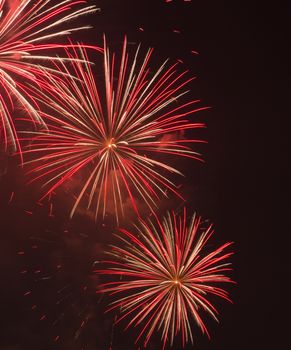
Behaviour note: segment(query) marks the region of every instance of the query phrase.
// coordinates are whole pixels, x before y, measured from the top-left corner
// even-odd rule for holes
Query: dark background
[[[185,63],[181,66],[198,77],[191,85],[191,98],[201,98],[204,104],[213,108],[198,115],[208,126],[203,135],[210,143],[201,149],[206,161],[204,165],[187,163],[182,189],[188,200],[189,212],[195,210],[216,224],[215,244],[234,240],[233,279],[239,284],[230,290],[234,305],[218,302],[220,325],[206,319],[212,336],[210,341],[194,328],[195,344],[186,348],[225,350],[232,349],[287,349],[286,330],[288,287],[290,273],[286,275],[283,270],[288,263],[288,254],[284,253],[285,240],[288,236],[287,193],[285,183],[288,159],[287,155],[288,141],[282,108],[288,86],[285,80],[287,65],[284,60],[287,45],[287,7],[276,1],[276,8],[265,3],[220,1],[187,2],[175,0],[171,2],[132,0],[95,0],[102,11],[79,21],[93,24],[95,28],[77,35],[75,39],[101,45],[103,31],[111,48],[118,52],[125,34],[133,48],[141,41],[144,52],[148,46],[154,47],[153,63],[157,65],[169,56],[173,62],[179,58]],[[92,263],[111,239],[111,223],[96,224],[83,214],[70,221],[67,218],[68,209],[64,198],[54,198],[53,218],[48,217],[49,202],[40,207],[36,205],[37,189],[26,187],[24,173],[14,158],[1,154],[1,264],[3,268],[1,287],[2,318],[0,348],[5,350],[40,349],[109,349],[112,339],[112,350],[138,348],[133,346],[135,331],[122,332],[122,326],[112,332],[112,314],[103,315],[105,303],[96,298],[94,291],[97,280],[91,273]],[[54,276],[43,285],[35,276],[39,267],[45,275]],[[148,349],[161,349],[158,334]],[[80,336],[74,338],[83,318],[87,320]],[[60,260],[62,265],[61,277],[56,277],[55,267]],[[62,319],[54,326],[54,320],[63,314]],[[9,205],[10,192],[16,193]],[[34,272],[30,274],[20,272],[27,269]],[[35,303],[38,310],[30,310]],[[174,349],[181,349],[178,341]],[[200,55],[192,54],[191,50],[197,51]],[[47,319],[38,321],[45,314]],[[287,292],[285,299],[283,290]]]

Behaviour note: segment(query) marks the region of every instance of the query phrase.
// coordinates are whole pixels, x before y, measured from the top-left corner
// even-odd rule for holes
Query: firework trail
[[[166,61],[154,73],[150,72],[149,65],[152,49],[148,50],[144,58],[140,58],[139,47],[131,60],[128,52],[126,38],[118,64],[116,55],[111,55],[104,40],[104,71],[101,76],[105,79],[96,84],[91,66],[73,61],[74,73],[70,72],[64,64],[58,64],[58,69],[65,73],[63,82],[47,74],[51,86],[50,92],[38,93],[36,99],[45,105],[47,112],[41,111],[40,114],[47,124],[49,131],[31,133],[25,138],[33,141],[27,151],[32,157],[28,162],[33,169],[29,172],[33,181],[40,180],[46,191],[44,197],[81,171],[83,178],[81,188],[71,211],[71,217],[82,200],[87,200],[87,209],[94,207],[96,218],[99,212],[104,216],[107,212],[116,214],[117,221],[124,213],[124,205],[128,198],[137,215],[139,203],[143,203],[153,211],[161,196],[167,196],[167,192],[172,192],[179,196],[174,183],[169,179],[168,175],[182,173],[162,159],[164,155],[173,162],[173,156],[184,157],[201,160],[199,154],[190,148],[191,144],[204,141],[188,138],[184,134],[187,129],[198,129],[204,127],[203,123],[193,121],[188,117],[207,107],[195,107],[201,101],[195,100],[179,104],[177,100],[187,93],[183,87],[193,79],[184,77],[187,72],[179,72],[176,64],[168,66]],[[67,55],[72,59],[77,58],[88,62],[87,51],[81,47],[77,54],[76,49]],[[72,75],[77,76],[80,81],[73,80]]]
[[[107,268],[95,270],[99,274],[108,275],[113,282],[109,282],[100,286],[99,292],[106,292],[115,297],[108,310],[120,309],[120,315],[117,322],[125,318],[129,320],[127,327],[134,326],[140,326],[141,330],[136,342],[145,337],[144,346],[146,346],[154,331],[160,330],[164,348],[168,340],[171,346],[176,336],[181,333],[183,347],[189,341],[193,342],[193,336],[191,328],[191,321],[195,321],[200,330],[209,336],[206,326],[201,316],[202,310],[217,321],[217,310],[209,300],[209,296],[214,295],[230,301],[227,292],[215,285],[233,281],[224,274],[231,269],[225,261],[233,254],[224,252],[231,243],[223,244],[214,250],[208,249],[207,243],[213,233],[212,225],[205,228],[200,218],[194,215],[188,227],[186,220],[186,209],[182,215],[169,214],[161,221],[156,217],[156,222],[140,220],[139,224],[135,226],[135,234],[122,228],[118,236],[123,246],[112,246],[109,254],[113,260],[103,261]]]
[[[28,82],[38,84],[41,71],[37,68],[41,60],[45,61],[54,59],[48,50],[61,48],[65,45],[56,44],[51,41],[57,37],[68,35],[73,32],[80,29],[89,28],[88,26],[78,27],[74,27],[66,29],[58,29],[59,25],[77,18],[80,16],[97,11],[95,6],[87,6],[85,0],[67,0],[58,2],[53,0],[40,0],[36,1],[26,0],[0,0],[0,130],[1,142],[4,143],[6,149],[9,148],[14,151],[20,148],[17,132],[14,122],[15,116],[15,108],[19,107],[25,111],[36,124],[43,124],[43,120],[37,112],[37,103],[30,94],[24,82]]]

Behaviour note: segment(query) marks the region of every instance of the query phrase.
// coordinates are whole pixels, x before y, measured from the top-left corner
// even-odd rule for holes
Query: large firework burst
[[[40,0],[36,1],[26,0],[0,0],[0,134],[6,147],[11,146],[12,150],[19,148],[19,143],[15,126],[13,120],[15,117],[14,112],[15,102],[37,123],[43,123],[42,119],[36,110],[38,107],[23,82],[28,82],[37,84],[41,72],[37,69],[37,65],[43,60],[54,59],[48,50],[59,48],[65,46],[52,43],[51,39],[59,36],[67,35],[74,31],[88,27],[89,26],[69,28],[65,30],[55,28],[62,24],[83,15],[96,11],[95,6],[84,6],[87,0],[66,0],[62,1],[48,0]]]
[[[164,348],[168,340],[172,346],[176,334],[181,333],[183,345],[190,340],[194,342],[191,327],[191,318],[196,323],[203,333],[209,335],[201,315],[202,309],[217,321],[217,311],[213,305],[208,299],[210,294],[229,300],[228,294],[224,289],[218,288],[217,283],[232,282],[230,278],[225,276],[225,272],[231,270],[226,261],[232,253],[226,253],[225,250],[231,243],[224,244],[214,250],[209,249],[206,244],[213,233],[212,226],[203,224],[200,218],[194,215],[188,227],[186,220],[186,209],[182,215],[169,214],[161,221],[156,217],[156,222],[140,220],[139,225],[135,226],[135,234],[123,228],[117,236],[121,241],[123,246],[112,246],[109,254],[114,258],[109,261],[105,261],[106,269],[95,271],[100,274],[109,275],[113,281],[102,285],[99,292],[108,292],[114,295],[117,300],[113,301],[109,310],[120,309],[121,315],[117,322],[125,318],[130,320],[128,326],[138,326],[142,328],[137,340],[144,336],[146,345],[155,330],[161,330]]]
[[[185,72],[178,73],[176,64],[166,68],[166,61],[155,73],[151,74],[148,65],[152,50],[148,51],[141,63],[138,48],[132,61],[128,57],[126,39],[119,65],[117,65],[115,56],[111,56],[104,42],[104,92],[95,83],[93,73],[89,64],[85,66],[77,61],[73,62],[74,73],[81,81],[74,80],[70,74],[64,75],[64,82],[49,76],[52,91],[38,94],[37,99],[46,105],[47,112],[40,111],[40,114],[48,126],[49,132],[37,132],[28,137],[35,139],[29,151],[33,156],[32,162],[34,178],[43,181],[43,186],[48,187],[46,196],[82,169],[84,178],[81,190],[77,197],[71,213],[72,216],[83,197],[88,196],[88,209],[94,204],[96,216],[100,210],[104,215],[108,209],[115,213],[117,218],[122,214],[127,197],[138,214],[137,198],[152,209],[157,205],[158,198],[169,190],[178,195],[175,186],[167,176],[170,173],[181,174],[178,170],[162,160],[160,155],[180,156],[200,160],[199,154],[188,148],[191,143],[203,141],[187,138],[182,135],[185,130],[204,127],[203,123],[192,121],[187,117],[204,108],[194,108],[198,100],[177,104],[177,99],[186,93],[183,88],[191,79],[185,79]],[[88,61],[86,50],[81,48],[77,56],[76,49],[69,57]],[[70,73],[65,65],[61,64],[58,69],[66,73]],[[84,175],[88,169],[90,174]]]

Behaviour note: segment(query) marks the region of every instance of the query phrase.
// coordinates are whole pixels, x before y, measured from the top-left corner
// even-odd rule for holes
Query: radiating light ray
[[[0,133],[1,141],[7,149],[14,151],[21,148],[20,146],[15,125],[15,118],[24,112],[32,119],[34,123],[43,125],[44,121],[37,111],[38,106],[23,82],[29,82],[38,85],[41,74],[41,72],[38,68],[39,64],[46,65],[48,60],[54,59],[55,50],[62,48],[67,45],[57,44],[51,41],[57,37],[68,35],[77,30],[88,28],[90,26],[73,26],[64,30],[57,27],[84,15],[95,12],[97,10],[95,6],[88,6],[86,0],[66,0],[62,1],[48,0],[39,0],[35,1],[29,0],[0,0]]]
[[[213,233],[212,225],[205,226],[199,217],[194,214],[188,225],[186,215],[186,208],[181,216],[169,213],[161,221],[156,215],[154,221],[140,219],[133,232],[121,228],[117,236],[121,242],[118,246],[112,245],[108,253],[113,259],[102,262],[105,268],[94,271],[98,274],[110,276],[112,281],[99,286],[98,293],[109,293],[114,300],[107,311],[115,309],[121,311],[117,323],[124,319],[128,321],[127,328],[136,326],[140,329],[137,341],[144,338],[144,346],[146,346],[154,332],[160,331],[164,349],[168,342],[172,347],[175,337],[181,334],[183,347],[189,341],[193,343],[192,325],[196,323],[203,333],[209,335],[207,328],[202,317],[203,313],[211,316],[214,320],[218,321],[218,313],[209,296],[213,295],[230,301],[227,291],[217,286],[223,283],[234,283],[226,274],[231,269],[227,261],[233,252],[224,252],[232,243],[226,243],[213,250],[206,246]]]
[[[188,92],[182,88],[193,79],[185,77],[187,72],[179,72],[176,64],[168,67],[165,61],[154,74],[150,72],[149,65],[152,49],[148,50],[145,57],[141,59],[139,46],[131,61],[127,48],[127,42],[125,38],[119,64],[115,55],[111,55],[104,39],[104,82],[100,81],[96,84],[91,66],[74,61],[72,72],[61,62],[56,64],[56,68],[65,74],[64,79],[60,81],[46,72],[51,85],[45,92],[37,92],[35,99],[46,106],[46,112],[40,111],[41,116],[48,126],[49,131],[31,133],[26,137],[33,141],[26,153],[32,155],[32,159],[26,162],[32,166],[30,173],[33,181],[39,180],[47,190],[46,196],[76,174],[82,172],[84,179],[79,193],[71,211],[71,217],[84,198],[88,195],[87,208],[95,208],[96,218],[99,212],[104,216],[107,212],[115,213],[117,222],[124,212],[124,203],[128,197],[134,210],[139,214],[139,202],[145,203],[152,211],[157,207],[159,198],[171,192],[181,197],[168,175],[181,173],[176,167],[163,160],[164,155],[183,157],[201,160],[200,155],[189,147],[193,143],[205,142],[197,139],[189,139],[181,134],[188,129],[197,129],[205,127],[204,123],[192,121],[190,116],[207,107],[195,107],[200,100],[192,100],[179,105],[178,100]],[[88,60],[86,49],[80,47],[78,51],[74,48],[67,56],[71,59]],[[72,75],[76,76],[80,80],[72,79]]]

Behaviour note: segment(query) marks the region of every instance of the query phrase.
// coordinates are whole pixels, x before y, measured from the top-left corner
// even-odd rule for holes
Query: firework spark
[[[40,0],[36,1],[26,0],[0,0],[0,118],[0,134],[6,149],[10,146],[12,150],[20,149],[14,122],[14,110],[17,104],[25,111],[35,123],[42,124],[43,120],[37,112],[37,105],[24,84],[24,82],[28,82],[37,84],[41,72],[38,69],[39,60],[49,60],[54,59],[50,53],[47,56],[48,50],[62,48],[64,45],[52,43],[51,40],[57,37],[67,35],[77,30],[87,28],[88,26],[69,28],[65,30],[60,30],[56,28],[65,22],[68,22],[80,16],[96,11],[95,6],[86,6],[86,0],[66,0],[58,2],[53,0]]]
[[[29,232],[36,232],[27,236],[23,235],[22,227],[15,225],[14,229],[18,236],[17,241],[19,248],[17,252],[17,266],[19,270],[19,277],[21,284],[21,291],[16,292],[18,296],[24,295],[22,302],[27,310],[26,318],[33,327],[37,325],[39,334],[45,343],[51,344],[52,350],[54,341],[59,343],[62,349],[80,350],[84,348],[81,344],[86,344],[86,349],[105,348],[105,344],[108,340],[105,335],[104,327],[100,326],[102,313],[98,306],[102,296],[96,298],[95,289],[97,275],[92,274],[91,264],[94,256],[98,256],[100,247],[97,242],[74,228],[73,222],[60,221],[60,217],[54,218],[49,215],[49,203],[40,208],[33,208],[33,216],[23,215],[16,209],[17,205],[7,211],[22,216],[26,227],[30,227]],[[89,333],[91,327],[97,330]],[[99,338],[97,346],[95,337]],[[95,347],[89,346],[94,342]],[[50,217],[46,221],[46,215]],[[28,327],[29,332],[33,330]],[[88,233],[88,224],[86,228]],[[84,260],[84,251],[86,256]]]
[[[28,137],[34,141],[27,153],[31,153],[33,159],[27,162],[33,165],[31,173],[35,175],[32,181],[41,180],[48,189],[44,196],[50,193],[81,170],[89,170],[89,174],[84,180],[71,212],[72,216],[83,198],[88,196],[88,209],[94,205],[96,216],[101,212],[105,215],[107,211],[115,213],[117,219],[124,214],[124,205],[127,197],[138,215],[138,201],[144,203],[152,210],[157,206],[158,199],[169,191],[179,195],[174,184],[166,175],[173,173],[182,175],[178,170],[161,159],[162,155],[185,157],[201,160],[200,155],[192,150],[189,145],[203,141],[182,136],[187,129],[195,129],[204,127],[203,123],[190,121],[189,116],[203,109],[195,106],[199,101],[195,99],[179,105],[177,100],[188,92],[182,89],[193,78],[185,78],[186,72],[178,72],[177,63],[167,68],[167,61],[154,73],[150,72],[148,64],[152,51],[150,48],[140,63],[139,47],[130,61],[125,38],[119,65],[115,55],[111,56],[104,41],[104,91],[100,91],[101,82],[95,83],[91,66],[73,62],[74,74],[80,81],[73,80],[67,67],[62,63],[57,68],[65,73],[64,82],[48,76],[51,86],[50,92],[38,93],[37,100],[45,104],[49,112],[40,112],[48,127],[49,132],[36,132]],[[86,49],[80,47],[80,51],[69,54],[70,58],[79,57],[84,61],[88,61]]]
[[[203,333],[209,334],[205,324],[201,317],[202,310],[211,316],[217,321],[217,310],[208,299],[211,294],[230,301],[227,291],[216,286],[218,284],[233,281],[224,274],[231,269],[225,261],[233,254],[224,252],[231,243],[224,244],[214,250],[208,250],[206,244],[213,233],[212,226],[205,227],[202,223],[200,218],[194,215],[188,227],[186,220],[186,209],[182,215],[169,214],[161,221],[156,217],[156,223],[140,219],[139,224],[135,226],[135,234],[122,228],[118,237],[121,241],[124,248],[120,246],[112,246],[109,254],[114,258],[110,261],[105,261],[107,268],[95,271],[99,274],[109,275],[111,279],[116,277],[114,281],[101,285],[98,292],[108,292],[112,295],[122,295],[112,302],[109,310],[120,309],[120,315],[117,322],[125,318],[130,319],[127,328],[131,326],[142,326],[142,328],[136,341],[145,336],[145,347],[155,330],[161,330],[164,348],[168,340],[172,346],[175,337],[181,332],[183,346],[190,340],[193,344],[193,336],[191,328],[191,319],[194,320]]]

